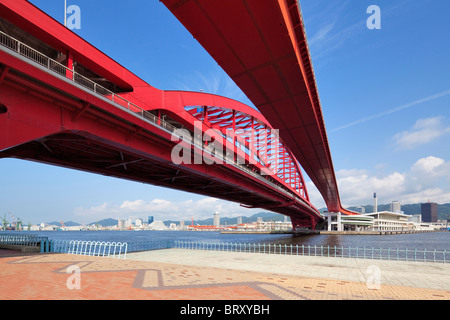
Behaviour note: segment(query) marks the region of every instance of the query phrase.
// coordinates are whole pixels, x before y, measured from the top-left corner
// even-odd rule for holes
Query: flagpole
[[[67,26],[67,12],[66,14],[67,6],[67,0],[64,0],[64,24],[66,28]]]

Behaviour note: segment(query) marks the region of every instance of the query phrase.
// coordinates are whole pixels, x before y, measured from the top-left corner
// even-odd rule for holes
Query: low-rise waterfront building
[[[440,228],[435,224],[422,222],[419,216],[413,216],[407,215],[402,212],[380,211],[376,212],[368,213],[357,215],[343,215],[339,213],[327,213],[327,231],[375,231],[380,232],[419,231],[432,231]]]
[[[339,213],[328,213],[328,231],[363,231],[372,230],[373,225],[374,221],[373,222],[374,218],[365,214],[355,215],[342,215]]]
[[[408,221],[408,215],[399,212],[382,211],[378,212],[368,213],[364,215],[371,216],[374,218],[374,222],[372,228],[373,231],[402,231],[411,230],[413,224]]]

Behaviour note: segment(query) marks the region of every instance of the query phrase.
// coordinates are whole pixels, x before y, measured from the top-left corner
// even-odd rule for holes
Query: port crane
[[[3,231],[6,230],[8,223],[8,221],[6,219],[6,214],[4,214],[2,226],[2,229]]]
[[[15,222],[15,227],[16,231],[21,231],[22,229],[23,224],[21,219],[17,217],[10,212],[8,212],[11,217]]]

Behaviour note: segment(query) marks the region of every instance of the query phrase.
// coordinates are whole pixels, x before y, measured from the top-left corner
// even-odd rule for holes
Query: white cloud
[[[411,130],[404,131],[395,135],[394,139],[399,149],[412,149],[419,146],[430,142],[440,137],[445,134],[450,132],[450,126],[445,127],[443,117],[433,117],[431,118],[421,119],[417,120]]]
[[[169,207],[170,209],[171,202],[166,200],[160,199],[154,199],[154,200],[147,202],[143,200],[128,201],[128,200],[123,202],[120,206],[120,209],[122,209],[122,211],[131,212],[135,212],[140,213],[138,212],[153,211],[166,211]]]
[[[405,186],[406,176],[403,174],[398,172],[394,172],[388,175],[379,177],[375,176],[370,176],[369,172],[365,170],[339,170],[336,174],[338,182],[338,186],[340,193],[341,200],[344,206],[348,205],[365,203],[372,196],[373,192],[388,195],[399,194],[405,191]]]
[[[212,218],[215,211],[218,211],[222,217],[228,217],[247,216],[261,211],[261,209],[249,209],[241,207],[239,204],[225,201],[209,197],[205,197],[197,200],[175,201],[164,199],[155,199],[147,201],[139,199],[137,200],[126,200],[119,204],[104,203],[104,204],[87,208],[79,207],[73,211],[76,216],[94,221],[106,218],[123,219],[132,218],[130,219],[140,218],[144,218],[148,216],[154,216],[155,220],[191,220],[192,216],[195,219],[203,219]]]
[[[367,170],[362,170],[354,169],[337,171],[336,174],[341,201],[344,207],[359,205],[372,204],[373,199],[372,196],[375,191],[377,194],[379,203],[386,204],[392,201],[397,200],[404,204],[409,203],[418,203],[430,201],[441,203],[450,203],[450,162],[434,156],[429,156],[417,160],[409,169],[404,172],[393,172],[383,175],[373,175]],[[318,208],[326,206],[321,195],[311,182],[307,182],[307,186],[311,202]]]
[[[432,156],[427,157],[419,159],[412,167],[413,172],[414,171],[422,171],[426,173],[431,173],[437,168],[443,165],[445,162],[443,159]]]

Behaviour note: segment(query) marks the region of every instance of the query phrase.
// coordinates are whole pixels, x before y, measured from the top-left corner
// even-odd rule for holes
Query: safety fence
[[[35,234],[6,233],[8,234],[0,234],[0,244],[6,245],[29,246],[40,246],[42,242],[47,241],[48,241],[48,237],[42,237]]]
[[[166,249],[173,248],[174,246],[174,241],[170,240],[151,240],[147,241],[128,242],[128,252],[149,251],[153,250]]]
[[[46,252],[65,253],[126,259],[127,252],[136,252],[175,248],[179,249],[220,251],[253,253],[325,257],[372,259],[405,261],[449,263],[450,258],[449,252],[445,250],[414,249],[361,247],[327,246],[260,243],[239,243],[171,240],[165,240],[159,241],[155,240],[131,242],[92,241],[74,240],[50,240],[46,237],[41,237],[34,234],[0,234],[0,244],[26,246],[40,246],[40,252]]]
[[[253,243],[235,243],[213,242],[185,241],[174,241],[174,248],[181,249],[222,251],[237,252],[260,253],[269,254],[292,255],[349,258],[374,259],[385,260],[435,262],[448,263],[450,256],[446,250],[427,250],[391,248],[357,247],[329,246],[305,245]]]
[[[126,259],[126,257],[128,246],[127,242],[116,242],[94,241],[70,240],[50,240],[49,245],[49,252],[75,254],[80,255],[99,256],[103,257],[120,258]]]
[[[109,257],[116,258],[114,257],[126,259],[127,252],[149,251],[153,250],[173,248],[173,241],[158,241],[154,240],[150,241],[126,242],[87,241],[77,240],[50,240],[48,245],[49,249],[48,252],[63,253]]]
[[[125,259],[128,252],[148,251],[162,249],[173,248],[173,241],[155,241],[121,242],[92,241],[72,240],[49,240],[49,248],[48,252],[63,253],[106,257],[117,258],[121,258]]]

